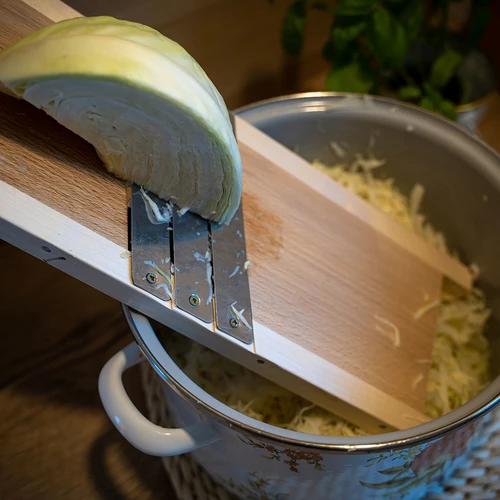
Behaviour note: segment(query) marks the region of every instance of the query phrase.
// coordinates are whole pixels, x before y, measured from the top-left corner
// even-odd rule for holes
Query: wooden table
[[[0,498],[4,500],[113,499],[175,499],[159,459],[145,455],[128,444],[116,430],[104,412],[97,391],[97,375],[107,359],[132,340],[119,303],[57,270],[5,243],[0,241],[0,260],[2,267],[0,314],[2,321],[2,348],[0,352]],[[143,412],[144,406],[137,369],[128,371],[125,381],[132,398]]]

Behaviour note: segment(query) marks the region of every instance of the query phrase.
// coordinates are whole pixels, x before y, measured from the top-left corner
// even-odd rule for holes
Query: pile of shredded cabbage
[[[190,378],[218,400],[250,417],[280,427],[301,432],[331,436],[352,436],[369,434],[362,429],[340,418],[210,350],[182,336],[170,334],[165,340],[166,346],[173,358]],[[463,295],[456,295],[457,291],[446,285],[442,295],[437,331],[427,389],[426,413],[429,417],[436,418],[462,405],[480,392],[489,381],[488,369],[489,347],[484,332],[490,312],[486,306],[483,294],[477,289]],[[315,161],[315,166],[358,195],[379,208],[401,223],[412,228],[437,247],[447,250],[444,236],[433,228],[419,211],[424,189],[419,184],[414,187],[409,197],[404,196],[394,185],[394,180],[377,178],[373,172],[384,162],[359,156],[351,165],[328,166]]]

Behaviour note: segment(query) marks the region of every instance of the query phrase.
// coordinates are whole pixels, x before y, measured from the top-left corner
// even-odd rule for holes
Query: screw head
[[[200,297],[196,294],[191,294],[189,298],[189,302],[191,306],[195,307],[199,306],[200,302],[201,302]]]
[[[157,280],[157,276],[154,273],[150,272],[146,274],[146,278],[147,282],[151,284],[155,284]]]
[[[229,322],[229,323],[232,328],[236,328],[238,327],[240,322],[239,321],[237,318],[233,317],[232,317]]]

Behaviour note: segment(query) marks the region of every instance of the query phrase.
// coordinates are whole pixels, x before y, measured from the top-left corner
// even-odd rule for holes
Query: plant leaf
[[[356,60],[346,65],[333,67],[328,74],[326,82],[326,90],[331,91],[345,92],[362,93],[367,93],[373,88],[374,82],[373,73],[370,67],[364,64],[360,60]]]
[[[406,85],[408,86],[401,87],[398,92],[397,96],[399,100],[408,101],[415,100],[420,98],[422,93],[420,88],[418,86],[412,85]]]
[[[438,89],[431,84],[427,82],[424,82],[423,85],[424,91],[426,95],[426,96],[430,101],[431,102],[434,109],[437,109],[443,101],[444,100],[439,89]]]
[[[440,103],[439,110],[442,115],[449,119],[453,121],[455,121],[457,117],[457,112],[456,107],[453,102],[452,102],[448,100],[445,100]]]
[[[343,50],[341,51],[334,47],[333,43],[330,38],[324,46],[322,52],[323,57],[328,61],[338,67],[344,66],[352,62],[356,57],[358,49],[357,44],[351,43],[343,48]]]
[[[352,61],[359,50],[359,40],[367,26],[367,22],[365,16],[350,16],[336,19],[332,25],[329,37],[322,50],[322,54],[325,59],[338,66],[342,66],[347,64]]]
[[[433,105],[431,100],[427,97],[424,96],[420,101],[419,106],[430,111],[434,111],[435,109],[434,105]]]
[[[405,6],[398,17],[399,21],[405,30],[408,41],[414,41],[418,38],[424,15],[424,11],[423,2],[420,0],[410,0]]]
[[[303,44],[305,24],[307,11],[306,7],[307,1],[305,0],[299,0],[291,4],[284,17],[282,27],[281,38],[282,46],[287,53],[293,56],[297,56],[300,54]]]
[[[463,60],[462,55],[456,51],[449,49],[438,57],[434,63],[431,70],[431,75],[429,80],[432,85],[438,88],[444,87],[450,80],[456,72]]]
[[[353,25],[344,27],[334,27],[331,33],[331,39],[333,46],[334,50],[340,52],[344,51],[349,44],[363,33],[366,29],[367,23],[363,21]]]
[[[393,69],[400,69],[404,64],[409,45],[407,36],[403,27],[387,9],[379,8],[372,16],[367,31],[367,41],[370,49],[382,66]]]
[[[335,14],[339,16],[344,16],[363,15],[371,13],[379,2],[379,0],[339,0],[335,10]]]

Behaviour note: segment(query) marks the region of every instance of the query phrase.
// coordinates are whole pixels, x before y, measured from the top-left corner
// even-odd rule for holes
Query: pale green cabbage
[[[331,436],[351,436],[368,434],[364,430],[320,408],[214,352],[182,336],[169,334],[164,340],[169,352],[187,375],[211,395],[233,408],[255,419],[280,427],[296,431]],[[463,404],[479,393],[489,381],[488,370],[489,347],[484,332],[490,312],[487,308],[482,294],[478,289],[461,296],[455,295],[451,289],[444,288],[441,300],[436,340],[431,360],[420,360],[431,363],[427,392],[426,413],[429,417],[436,418]],[[420,202],[424,192],[422,187],[417,185],[408,199],[394,185],[394,181],[377,179],[371,171],[378,166],[360,158],[351,165],[330,167],[316,162],[315,166],[327,173],[335,180],[384,211],[400,223],[412,228],[435,246],[446,249],[444,236],[431,227],[419,211]]]
[[[69,129],[81,136],[93,145],[109,171],[120,178],[136,183],[165,199],[174,201],[180,209],[188,209],[206,218],[225,223],[230,221],[240,203],[242,178],[241,159],[227,109],[221,96],[200,66],[182,47],[149,27],[108,17],[82,18],[64,21],[36,31],[0,53],[0,81],[10,92],[43,110]]]

